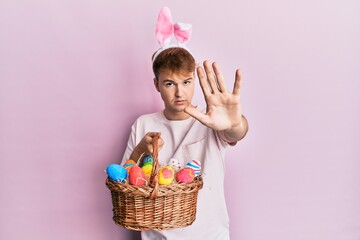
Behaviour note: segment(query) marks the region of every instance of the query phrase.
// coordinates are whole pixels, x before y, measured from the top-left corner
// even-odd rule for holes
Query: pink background
[[[241,67],[244,78],[241,100],[251,128],[246,139],[227,152],[226,192],[231,222],[231,239],[253,240],[360,240],[360,234],[360,29],[359,0],[336,1],[320,0],[291,1],[285,0],[199,1],[97,1],[93,0],[83,1],[24,1],[2,0],[0,4],[0,229],[0,239],[13,240],[24,239],[51,240],[70,239],[139,239],[139,234],[119,228],[112,221],[110,194],[104,183],[106,176],[103,171],[108,164],[118,162],[124,150],[131,124],[139,114],[155,111],[163,106],[153,87],[150,56],[158,47],[153,33],[159,8],[166,5],[172,9],[174,20],[193,23],[193,37],[188,46],[201,63],[205,59],[219,62],[228,85],[232,87],[235,69]],[[203,104],[201,92],[198,85],[195,102]]]

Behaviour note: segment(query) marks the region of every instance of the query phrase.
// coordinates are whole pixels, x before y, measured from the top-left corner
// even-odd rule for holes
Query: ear
[[[174,35],[177,40],[179,44],[183,44],[189,40],[191,35],[192,27],[192,25],[190,24],[180,23],[176,23],[174,26]]]
[[[170,43],[171,37],[173,33],[174,29],[171,13],[169,8],[167,7],[163,7],[160,12],[159,14],[155,32],[156,33],[156,37],[161,47],[168,46]]]
[[[154,85],[155,87],[158,92],[160,92],[159,85],[159,81],[156,77],[153,79]]]

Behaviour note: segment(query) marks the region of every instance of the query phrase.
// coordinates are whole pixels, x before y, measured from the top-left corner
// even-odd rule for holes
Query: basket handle
[[[149,197],[152,198],[156,198],[158,194],[159,189],[158,176],[159,165],[158,158],[158,153],[159,149],[158,142],[160,137],[160,133],[157,133],[153,138],[153,166],[152,171],[150,177],[149,185],[154,188],[153,189],[153,190]]]

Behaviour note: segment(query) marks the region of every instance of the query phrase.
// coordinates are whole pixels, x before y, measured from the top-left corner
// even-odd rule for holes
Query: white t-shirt
[[[162,112],[158,112],[141,116],[136,120],[132,127],[128,143],[122,162],[124,163],[130,156],[134,148],[141,140],[147,132],[161,132],[161,138],[164,140],[164,144],[158,155],[159,162],[160,166],[165,166],[172,157],[180,161],[182,168],[188,162],[195,160],[201,161],[202,165],[203,188],[199,192],[198,198],[196,219],[192,225],[184,228],[161,231],[155,231],[149,230],[141,232],[142,240],[229,240],[229,221],[224,194],[224,158],[225,148],[230,145],[223,141],[214,130],[210,129],[191,117],[185,120],[173,121],[167,120]]]

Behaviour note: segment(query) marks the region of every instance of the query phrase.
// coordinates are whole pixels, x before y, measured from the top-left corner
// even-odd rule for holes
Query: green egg
[[[146,155],[143,160],[143,165],[150,164],[148,163],[152,164],[153,163],[153,159],[151,155]]]

